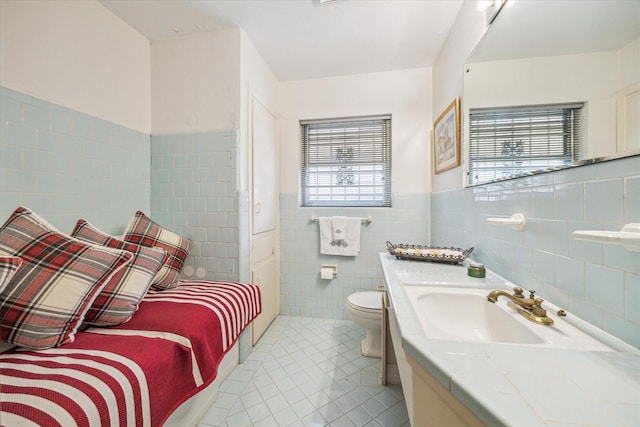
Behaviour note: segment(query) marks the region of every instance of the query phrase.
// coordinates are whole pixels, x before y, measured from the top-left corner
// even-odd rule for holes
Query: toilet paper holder
[[[336,278],[337,278],[337,265],[327,264],[321,264],[320,277],[323,279],[330,280]]]

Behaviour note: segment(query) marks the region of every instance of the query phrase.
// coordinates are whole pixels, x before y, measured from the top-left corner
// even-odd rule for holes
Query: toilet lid
[[[354,306],[368,309],[381,310],[382,308],[382,298],[381,293],[376,291],[370,292],[360,292],[354,293],[348,296],[348,302]]]

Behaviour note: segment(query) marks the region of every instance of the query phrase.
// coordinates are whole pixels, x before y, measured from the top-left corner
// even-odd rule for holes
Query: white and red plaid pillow
[[[178,284],[178,279],[184,265],[186,259],[191,248],[191,241],[171,231],[164,228],[150,219],[142,211],[137,211],[134,217],[126,228],[123,239],[128,242],[149,247],[159,247],[167,251],[169,256],[165,263],[156,276],[153,281],[152,286],[161,289],[175,288]]]
[[[82,242],[60,232],[27,208],[19,207],[0,228],[0,250],[22,258],[24,263],[0,295],[0,339],[17,345],[37,349],[46,349],[74,341],[76,333],[96,297],[112,276],[134,257],[128,252],[106,248]]]
[[[13,256],[0,251],[0,293],[2,292],[23,262],[22,258]]]
[[[111,248],[129,251],[134,255],[131,262],[113,276],[102,290],[89,310],[83,323],[95,326],[114,326],[128,321],[136,312],[140,301],[145,295],[150,286],[153,279],[168,257],[167,252],[161,248],[150,248],[123,241],[104,233],[91,224],[81,218],[77,223],[71,235],[83,241],[97,244]]]

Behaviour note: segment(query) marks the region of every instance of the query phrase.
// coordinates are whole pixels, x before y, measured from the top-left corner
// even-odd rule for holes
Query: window
[[[301,121],[301,189],[303,206],[326,206],[335,207],[354,206],[358,207],[391,206],[391,116],[377,116],[356,118]]]
[[[472,185],[522,176],[536,171],[568,166],[580,159],[581,131],[581,114],[583,103],[569,105],[550,105],[485,109],[470,109],[469,118],[469,184]]]

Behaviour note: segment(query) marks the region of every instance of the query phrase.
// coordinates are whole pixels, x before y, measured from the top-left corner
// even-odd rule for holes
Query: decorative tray
[[[453,264],[457,264],[465,260],[474,249],[474,246],[466,250],[460,248],[448,247],[438,247],[404,244],[393,244],[388,241],[386,243],[389,253],[399,259],[406,259],[437,262]]]

